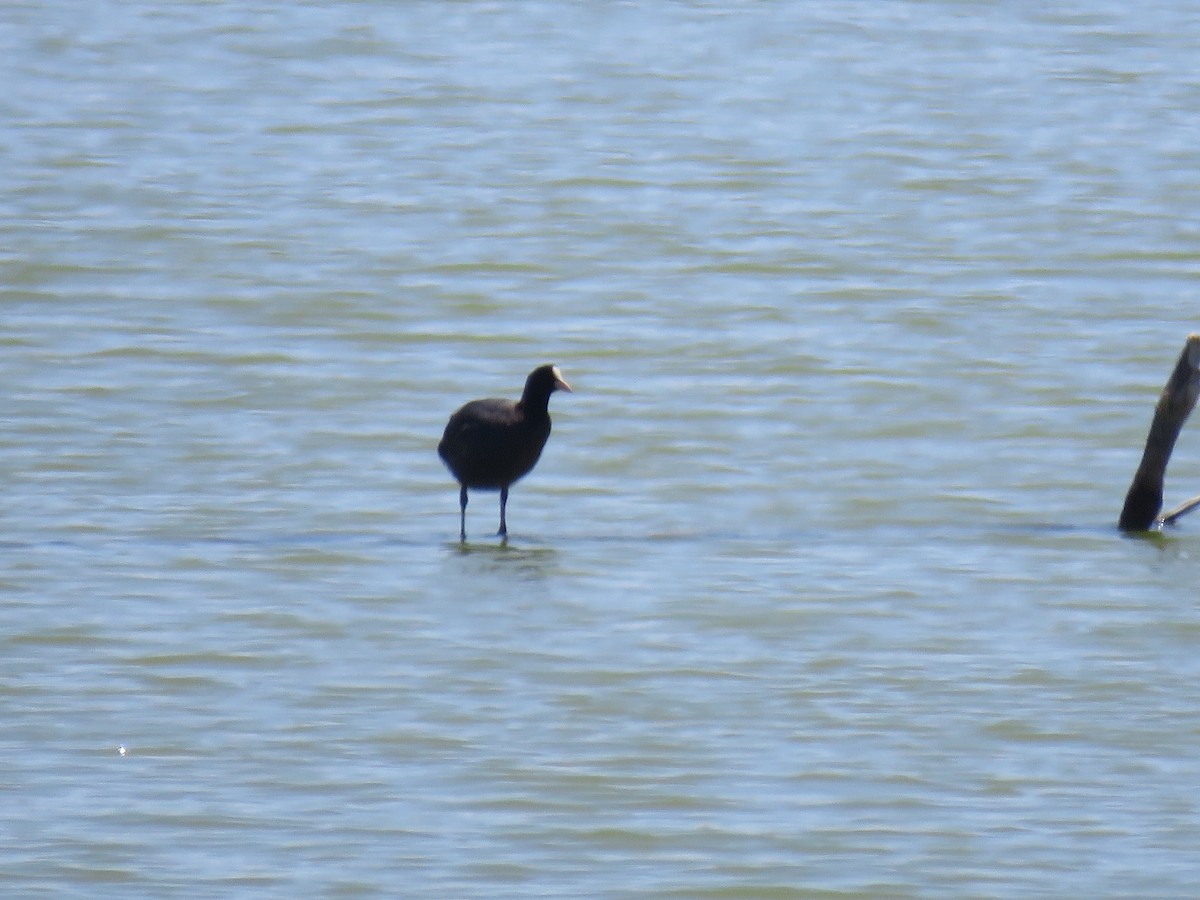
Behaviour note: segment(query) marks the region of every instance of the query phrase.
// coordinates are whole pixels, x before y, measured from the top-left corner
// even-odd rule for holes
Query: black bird
[[[438,454],[460,484],[460,541],[466,541],[465,518],[469,488],[500,491],[500,523],[498,536],[505,537],[507,533],[505,513],[509,487],[533,469],[551,432],[548,404],[550,395],[556,390],[572,391],[556,366],[548,364],[534,369],[527,378],[521,400],[515,401],[494,398],[474,400],[461,407],[450,418],[438,447]]]

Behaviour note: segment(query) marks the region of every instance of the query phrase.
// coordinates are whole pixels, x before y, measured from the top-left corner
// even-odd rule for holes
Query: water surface
[[[1156,538],[1122,538],[1113,527],[1158,394],[1195,319],[1200,19],[1181,5],[904,3],[819,3],[10,4],[0,18],[5,95],[0,101],[0,368],[6,388],[0,437],[0,746],[4,751],[0,891],[16,896],[1185,897],[1200,891],[1196,683],[1196,523]],[[557,361],[577,393],[553,397],[554,434],[537,470],[512,491],[507,546],[495,540],[496,495],[474,495],[460,547],[455,487],[433,452],[448,413],[473,396],[515,396],[530,368]],[[1200,444],[1185,430],[1168,477],[1168,504],[1200,491]]]

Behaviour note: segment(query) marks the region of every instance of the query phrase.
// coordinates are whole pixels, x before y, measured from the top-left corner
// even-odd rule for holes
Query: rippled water
[[[1121,538],[1114,525],[1157,395],[1195,319],[1200,253],[1199,17],[1187,5],[896,3],[9,3],[0,15],[0,204],[0,483],[1,892],[15,896],[1182,897],[1200,893],[1196,680],[1196,523],[1154,539]],[[467,546],[457,544],[457,489],[433,452],[448,413],[473,396],[515,396],[531,367],[557,361],[577,393],[553,397],[554,434],[537,470],[512,491],[507,546],[495,541],[496,495],[473,496]],[[1200,442],[1185,430],[1168,476],[1168,504],[1200,491]]]

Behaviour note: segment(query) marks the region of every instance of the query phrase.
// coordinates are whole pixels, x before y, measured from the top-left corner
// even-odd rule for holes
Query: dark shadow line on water
[[[884,534],[902,532],[931,541],[974,536],[981,539],[991,534],[1053,537],[1075,535],[1143,541],[1158,546],[1195,538],[1181,526],[1142,532],[1124,532],[1113,523],[1010,522],[978,521],[970,523],[942,523],[911,525],[884,522],[832,529],[805,528],[738,531],[726,529],[674,529],[646,532],[569,532],[546,536],[538,534],[510,535],[506,541],[494,536],[470,539],[464,544],[437,531],[413,534],[373,531],[326,531],[215,535],[174,535],[135,534],[128,536],[93,534],[73,538],[55,537],[44,540],[0,540],[0,553],[36,550],[89,551],[101,546],[144,544],[178,548],[221,547],[233,550],[297,547],[340,548],[437,548],[465,554],[475,552],[529,554],[583,546],[653,546],[761,543],[807,545],[832,541],[874,543]]]
[[[1126,531],[1119,528],[1115,523],[1103,524],[1074,524],[1039,522],[1037,523],[999,523],[992,526],[994,530],[1006,533],[1034,535],[1090,535],[1156,543],[1168,542],[1189,538],[1189,533],[1175,526],[1171,526],[1144,531]],[[981,527],[985,527],[985,523],[980,523]]]

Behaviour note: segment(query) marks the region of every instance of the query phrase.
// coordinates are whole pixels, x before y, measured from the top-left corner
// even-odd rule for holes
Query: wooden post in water
[[[1159,521],[1158,517],[1163,498],[1164,474],[1176,441],[1184,424],[1200,396],[1200,334],[1191,334],[1188,338],[1181,356],[1158,401],[1141,462],[1127,494],[1118,527],[1126,531],[1145,531],[1159,524],[1170,524],[1184,514],[1200,505],[1200,496],[1182,505]]]

